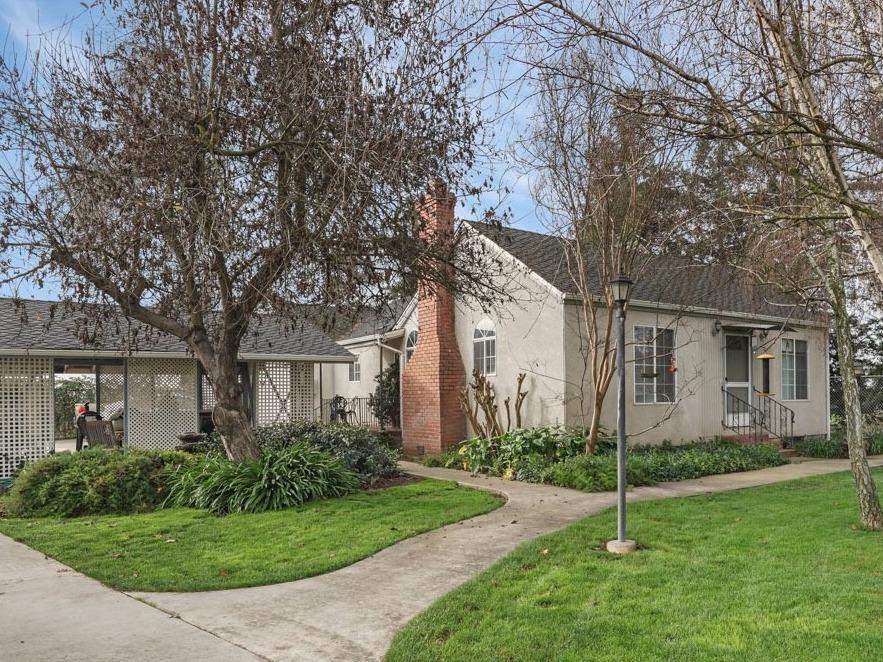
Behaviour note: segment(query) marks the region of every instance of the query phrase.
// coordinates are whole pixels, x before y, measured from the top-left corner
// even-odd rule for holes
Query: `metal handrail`
[[[749,436],[753,439],[758,439],[763,431],[780,439],[785,443],[789,443],[793,435],[795,416],[794,411],[768,395],[754,389],[759,407],[731,393],[723,385],[721,389],[724,397],[724,416],[722,423],[724,427]],[[728,416],[733,416],[733,421],[728,420]]]

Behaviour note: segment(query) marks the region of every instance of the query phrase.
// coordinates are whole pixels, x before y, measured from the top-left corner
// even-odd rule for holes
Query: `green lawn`
[[[371,492],[360,492],[341,498],[309,503],[291,510],[254,514],[240,514],[218,517],[193,509],[168,509],[140,515],[89,517],[64,520],[52,519],[0,519],[0,531],[112,587],[124,590],[149,591],[199,591],[278,583],[324,573],[353,563],[407,537],[495,509],[503,503],[497,495],[457,486],[454,482],[424,480],[414,483]]]
[[[649,549],[627,557],[616,557],[596,549],[615,532],[615,514],[612,510],[525,545],[418,616],[395,639],[388,660],[589,660],[593,661],[684,660],[883,660],[883,534],[860,530],[851,476],[844,473],[729,493],[630,505],[630,534]],[[883,473],[875,472],[880,485]]]

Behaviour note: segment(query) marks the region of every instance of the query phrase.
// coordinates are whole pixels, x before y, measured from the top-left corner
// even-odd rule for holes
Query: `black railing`
[[[369,398],[363,397],[344,398],[340,396],[323,400],[316,418],[324,422],[341,423],[373,429],[380,429],[380,424],[369,403]]]
[[[764,435],[778,438],[786,445],[792,440],[795,416],[794,411],[767,395],[754,389],[755,404],[750,403],[722,387],[724,398],[724,413],[723,426],[749,438],[755,441],[761,440]]]

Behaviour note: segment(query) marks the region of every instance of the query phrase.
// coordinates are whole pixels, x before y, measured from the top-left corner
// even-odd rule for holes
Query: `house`
[[[199,363],[181,340],[151,329],[133,320],[118,317],[102,322],[100,310],[66,311],[56,303],[44,301],[19,302],[0,297],[0,479],[6,479],[24,462],[35,460],[54,451],[54,384],[72,375],[88,375],[95,385],[95,407],[104,417],[121,419],[124,445],[134,448],[172,448],[179,444],[178,435],[197,431],[210,424],[213,396],[211,386]],[[353,355],[307,321],[292,325],[275,316],[262,316],[254,321],[240,348],[240,370],[245,389],[246,406],[256,426],[292,420],[316,418],[322,397],[320,365],[352,363]]]
[[[769,290],[748,283],[735,270],[719,265],[700,265],[675,257],[656,257],[632,293],[627,316],[627,430],[631,443],[678,442],[721,436],[753,439],[826,434],[828,426],[827,320]],[[405,451],[414,455],[436,453],[453,446],[470,434],[459,400],[459,393],[474,369],[487,376],[495,388],[497,404],[515,396],[517,374],[525,373],[523,425],[588,425],[592,411],[592,383],[587,368],[583,305],[568,267],[560,237],[473,222],[462,222],[459,229],[485,245],[508,267],[502,286],[512,300],[489,311],[440,289],[418,293],[392,324],[386,319],[360,336],[340,340],[352,351],[360,353],[360,369],[344,384],[342,366],[328,369],[326,392],[345,392],[348,397],[367,397],[374,389],[374,375],[395,356],[402,356],[402,429]],[[450,231],[454,226],[453,198],[438,195],[422,207],[428,226]],[[602,406],[601,423],[609,431],[615,430],[615,383]]]

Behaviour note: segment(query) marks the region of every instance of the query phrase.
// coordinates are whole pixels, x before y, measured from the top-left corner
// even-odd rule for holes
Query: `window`
[[[418,330],[412,330],[408,335],[406,339],[406,347],[405,349],[406,361],[410,360],[416,348],[418,340]]]
[[[349,382],[361,382],[361,375],[359,357],[354,362],[349,364]]]
[[[495,375],[496,371],[496,334],[494,324],[488,320],[482,320],[477,326],[474,332],[473,341],[473,368],[481,374],[486,375]]]
[[[676,369],[674,363],[674,329],[659,328],[637,325],[634,329],[635,353],[634,370],[635,402],[639,404],[670,403],[675,402],[676,386]]]
[[[808,375],[807,344],[805,340],[786,339],[783,340],[782,359],[782,380],[783,400],[808,400]]]

